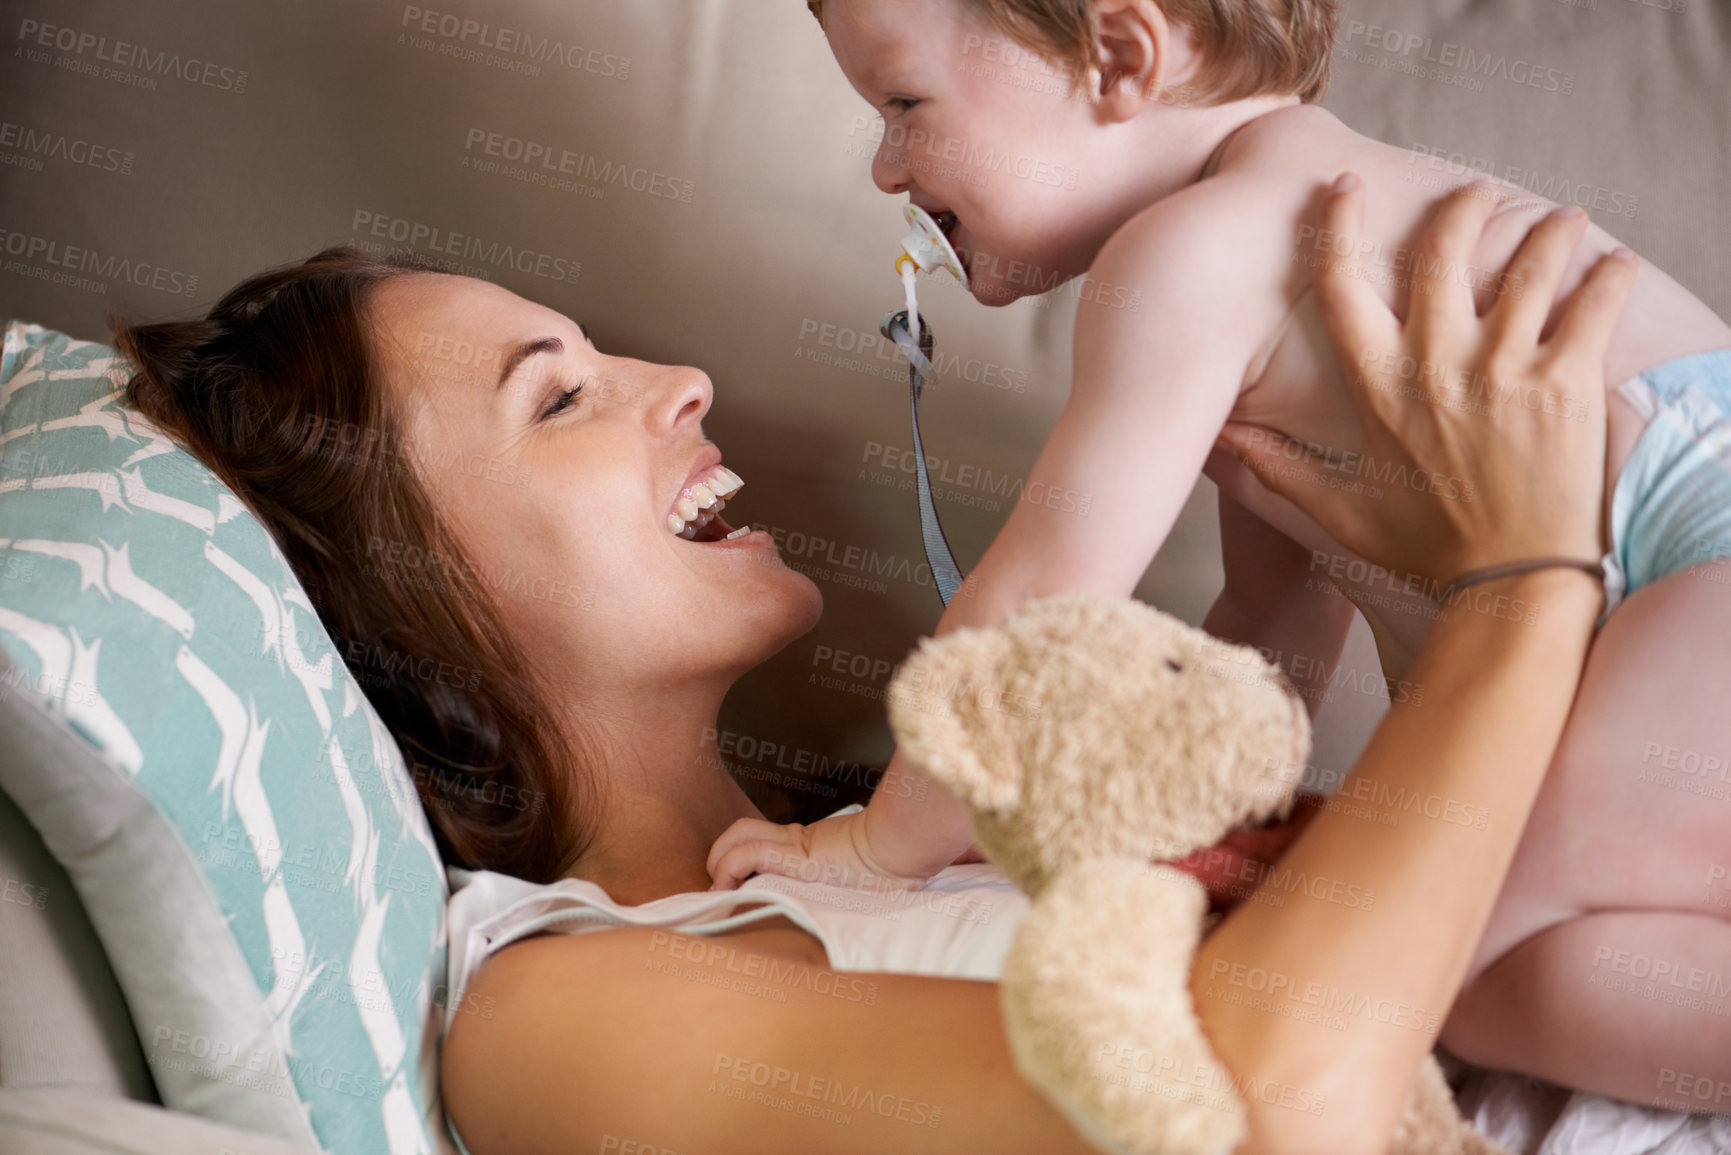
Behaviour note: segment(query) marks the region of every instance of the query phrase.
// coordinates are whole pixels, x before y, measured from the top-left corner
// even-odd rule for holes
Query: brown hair
[[[1201,57],[1195,78],[1165,97],[1176,103],[1222,103],[1256,96],[1295,94],[1308,103],[1320,99],[1327,87],[1338,8],[1338,0],[1157,0],[1164,14],[1195,37]],[[1095,65],[1092,0],[968,0],[984,8],[1001,31],[1018,44],[1048,59],[1071,76],[1078,91]],[[806,0],[811,11],[822,22],[824,0]]]
[[[369,328],[368,295],[383,281],[422,270],[408,259],[376,260],[342,246],[248,279],[224,295],[204,319],[117,327],[116,343],[135,369],[126,391],[128,401],[204,461],[260,518],[288,560],[340,652],[407,759],[442,853],[455,865],[506,872],[538,883],[559,878],[577,861],[588,841],[570,804],[579,784],[576,756],[547,733],[544,693],[506,631],[460,548],[409,463],[398,422],[381,386]],[[452,580],[428,580],[430,567]]]

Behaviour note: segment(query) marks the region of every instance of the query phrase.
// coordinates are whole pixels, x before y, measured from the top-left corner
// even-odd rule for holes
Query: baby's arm
[[[1106,243],[1089,274],[1093,283],[1113,290],[1081,294],[1076,324],[1071,394],[1005,525],[940,620],[934,634],[997,624],[1031,598],[1073,593],[1130,597],[1186,501],[1245,381],[1248,364],[1286,317],[1292,226],[1240,187],[1222,195],[1198,185],[1147,208]],[[968,817],[957,800],[923,779],[898,751],[862,814],[832,817],[804,827],[740,819],[712,846],[708,866],[717,888],[730,888],[756,872],[790,874],[820,863],[828,877],[877,876],[923,881],[957,859],[972,841]]]
[[[1082,301],[1077,316],[1072,393],[1006,524],[941,619],[934,635],[999,623],[1028,599],[1071,592],[1130,597],[1185,503],[1237,396],[1254,351],[1285,315],[1279,276],[1264,276],[1261,294],[1245,286],[1270,258],[1252,259],[1232,237],[1241,205],[1183,193],[1142,213],[1106,245],[1090,274],[1094,282],[1126,289]],[[924,878],[951,862],[969,844],[969,825],[958,802],[925,783],[898,753],[864,813],[865,842],[871,859],[893,874]],[[1133,299],[1135,309],[1114,306]]]
[[[1222,492],[1218,499],[1225,581],[1223,589],[1202,625],[1210,633],[1225,640],[1258,648],[1296,685],[1313,719],[1324,701],[1355,613],[1351,604],[1326,578],[1313,573],[1311,552]]]

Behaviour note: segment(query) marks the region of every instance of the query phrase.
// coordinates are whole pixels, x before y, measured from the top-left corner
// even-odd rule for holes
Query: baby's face
[[[873,180],[887,194],[905,194],[936,217],[967,265],[974,297],[995,306],[1045,291],[1086,270],[1111,231],[1104,208],[1107,184],[1095,158],[1106,131],[1088,102],[1075,96],[1064,66],[1044,60],[1006,38],[973,0],[826,0],[824,27],[831,48],[849,82],[884,118],[884,135],[873,163]]]

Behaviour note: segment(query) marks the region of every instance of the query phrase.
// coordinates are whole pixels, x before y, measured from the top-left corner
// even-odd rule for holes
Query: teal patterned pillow
[[[24,699],[100,753],[80,766],[29,766],[0,733],[0,786],[19,804],[72,875],[119,977],[164,1104],[344,1154],[449,1152],[436,1085],[447,881],[402,756],[349,673],[269,534],[217,478],[123,403],[127,367],[112,348],[15,322],[6,328],[0,374],[0,652],[0,693]]]

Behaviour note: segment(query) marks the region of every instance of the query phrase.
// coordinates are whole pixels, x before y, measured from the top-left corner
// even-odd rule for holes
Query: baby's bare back
[[[1229,143],[1217,174],[1187,193],[1204,196],[1213,180],[1238,201],[1252,188],[1251,202],[1281,222],[1292,243],[1277,259],[1246,250],[1242,267],[1247,295],[1280,296],[1287,307],[1285,325],[1268,334],[1249,365],[1232,417],[1272,428],[1327,452],[1346,483],[1355,477],[1372,486],[1389,478],[1361,457],[1357,415],[1341,380],[1310,286],[1310,273],[1335,239],[1317,229],[1314,198],[1343,171],[1357,172],[1367,184],[1367,212],[1360,252],[1377,291],[1403,319],[1414,260],[1414,241],[1445,193],[1470,181],[1472,175],[1449,171],[1432,158],[1377,142],[1353,132],[1324,110],[1307,105],[1270,114],[1242,129]],[[1653,264],[1643,261],[1631,300],[1606,355],[1606,381],[1612,387],[1638,373],[1683,355],[1731,347],[1731,327]],[[1446,272],[1486,308],[1495,295],[1501,274],[1528,231],[1555,203],[1507,185],[1506,201],[1492,218],[1468,267]],[[1380,576],[1361,585],[1361,606],[1377,628],[1391,676],[1399,673],[1428,632],[1432,602],[1404,591],[1402,580]],[[1225,492],[1310,549],[1340,554],[1337,546],[1293,506],[1271,499],[1246,471],[1216,454],[1208,473]],[[1609,406],[1608,492],[1645,424],[1633,408],[1613,394]],[[1566,297],[1594,263],[1620,243],[1597,225],[1589,228],[1560,291]],[[1485,403],[1489,382],[1467,386],[1463,403]],[[1361,566],[1339,566],[1333,577],[1348,576],[1365,572]],[[1558,400],[1533,396],[1527,404],[1556,405]],[[1268,232],[1246,229],[1247,245]]]

